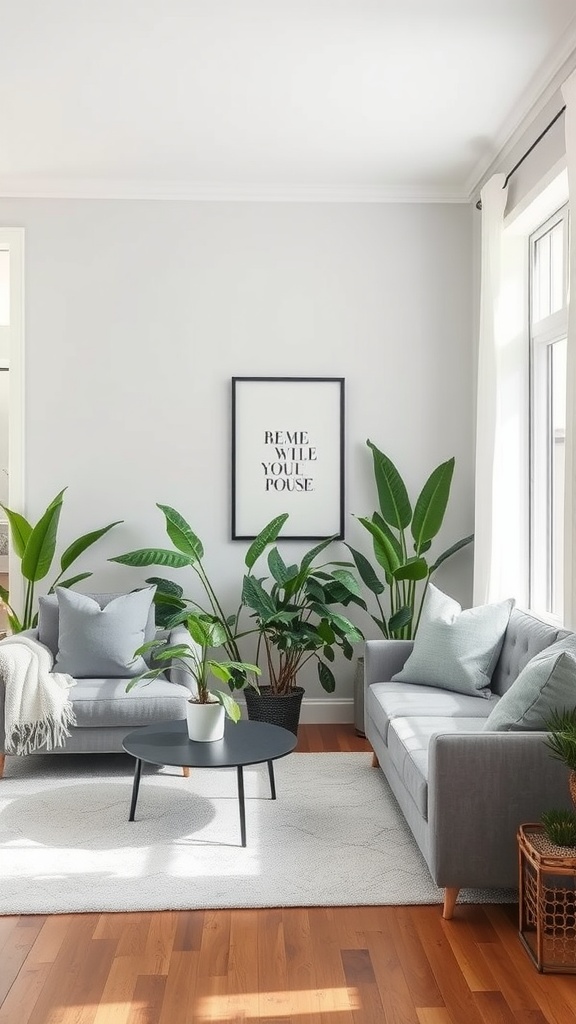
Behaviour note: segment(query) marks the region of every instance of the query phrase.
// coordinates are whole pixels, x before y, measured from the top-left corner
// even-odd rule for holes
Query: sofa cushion
[[[557,710],[572,709],[576,708],[576,635],[570,634],[539,653],[525,666],[513,684],[499,700],[484,725],[485,731],[545,730],[552,711]]]
[[[59,638],[54,670],[61,673],[67,673],[76,678],[118,677],[123,678],[138,676],[148,669],[142,656],[135,657],[134,653],[144,642],[145,629],[155,589],[151,587],[116,597],[103,608],[93,599],[57,586],[56,591],[59,607]]]
[[[38,598],[38,640],[50,649],[55,658],[58,652],[59,624],[59,608],[56,592]],[[144,639],[145,643],[154,639],[156,634],[155,617],[155,606],[153,602],[150,607],[146,624]],[[95,600],[101,609],[118,597],[119,593],[88,594],[87,596]]]
[[[493,696],[488,700],[481,697],[465,695],[436,688],[398,682],[384,682],[373,684],[368,688],[366,705],[368,712],[386,744],[388,740],[389,722],[398,717],[424,716],[443,717],[488,718],[492,709],[498,702],[499,698]]]
[[[426,819],[428,815],[428,751],[431,737],[439,733],[461,734],[481,732],[484,722],[483,718],[434,717],[418,717],[396,718],[390,724],[388,735],[388,748],[390,757],[397,772],[421,815]]]
[[[186,715],[186,703],[191,693],[186,687],[169,682],[165,677],[159,677],[148,684],[135,687],[126,693],[127,678],[92,678],[80,679],[70,692],[78,728],[130,726],[136,727],[158,722],[183,719]]]
[[[503,695],[514,682],[522,670],[534,656],[560,639],[574,635],[567,631],[561,630],[543,621],[526,612],[513,608],[507,628],[500,656],[492,677],[491,688],[493,693]]]
[[[401,671],[393,676],[393,680],[431,686],[475,696],[489,698],[491,677],[499,657],[514,601],[510,599],[499,603],[474,607],[463,611],[461,605],[429,583],[420,624],[414,643],[414,648]]]

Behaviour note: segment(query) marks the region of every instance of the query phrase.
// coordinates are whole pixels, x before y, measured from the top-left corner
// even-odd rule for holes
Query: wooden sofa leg
[[[5,764],[5,756],[4,754],[0,754],[0,780],[3,776],[3,775]]]
[[[372,767],[379,767],[379,762],[376,754],[373,751],[372,760]]]
[[[182,769],[183,776],[187,779],[190,775],[190,768],[184,766]]]
[[[455,906],[460,889],[459,887],[446,887],[444,892],[443,919],[450,920],[452,919]]]

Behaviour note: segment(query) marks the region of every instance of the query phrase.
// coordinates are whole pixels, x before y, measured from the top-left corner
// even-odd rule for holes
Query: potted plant
[[[8,620],[13,633],[17,633],[35,626],[37,621],[35,594],[35,585],[47,576],[51,569],[55,554],[59,521],[65,491],[65,487],[53,500],[34,526],[28,522],[24,516],[1,504],[8,518],[13,549],[20,562],[21,573],[25,583],[24,608],[18,613],[10,603],[9,592],[0,586],[0,597],[8,609]],[[60,571],[50,587],[49,593],[53,592],[56,586],[69,588],[93,575],[88,571],[65,579],[61,579],[81,554],[122,521],[117,521],[82,536],[69,545],[60,557]]]
[[[384,581],[378,576],[369,560],[360,552],[348,545],[362,581],[375,598],[378,612],[371,617],[386,639],[413,639],[417,631],[428,581],[441,564],[458,551],[473,541],[473,534],[461,539],[439,555],[430,564],[427,555],[442,525],[449,497],[455,462],[454,457],[441,464],[432,472],[412,507],[404,481],[392,461],[368,439],[366,444],[372,450],[374,475],[380,509],[368,517],[358,517],[359,521],[372,537],[374,554],[377,562],[384,571]],[[388,587],[388,606],[385,610],[381,598]]]
[[[230,694],[222,690],[209,688],[210,675],[222,682],[229,684],[241,677],[245,680],[249,674],[259,675],[258,666],[240,661],[217,661],[208,656],[208,650],[222,648],[226,645],[227,633],[224,623],[214,616],[203,613],[181,612],[173,617],[172,625],[183,623],[191,637],[192,643],[170,644],[167,639],[158,638],[145,644],[135,652],[140,655],[151,652],[155,666],[127,684],[127,691],[140,684],[150,682],[163,672],[166,662],[175,663],[181,662],[188,670],[196,682],[197,694],[189,698],[187,709],[187,719],[188,733],[191,740],[204,742],[222,739],[224,732],[225,714],[236,723],[241,717],[240,707]]]
[[[552,756],[566,765],[569,770],[568,786],[573,805],[576,809],[576,709],[569,710],[553,711],[546,725],[549,734],[546,741]],[[576,848],[576,813],[574,809],[553,809],[542,814],[542,822],[546,835],[550,842],[560,847]]]
[[[286,565],[277,547],[270,549],[267,560],[270,573],[269,579],[259,579],[250,573],[243,579],[242,602],[250,612],[258,634],[257,662],[263,649],[268,682],[257,691],[246,691],[246,701],[249,717],[282,725],[297,734],[300,708],[304,690],[298,683],[299,672],[308,661],[315,660],[319,679],[324,690],[330,693],[336,688],[334,674],[327,663],[334,661],[336,650],[340,650],[349,661],[353,655],[353,644],[364,639],[362,633],[348,618],[333,609],[335,605],[345,605],[353,602],[364,605],[357,580],[346,564],[330,561],[314,566],[315,560],[334,538],[328,538],[309,551],[298,564]]]

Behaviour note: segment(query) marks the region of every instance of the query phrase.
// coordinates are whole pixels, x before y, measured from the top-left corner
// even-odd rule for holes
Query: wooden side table
[[[519,937],[539,972],[546,973],[576,973],[576,853],[550,843],[541,824],[522,824],[518,832],[519,872]]]

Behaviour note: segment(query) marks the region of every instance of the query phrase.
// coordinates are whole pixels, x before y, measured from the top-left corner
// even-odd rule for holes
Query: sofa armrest
[[[394,674],[400,671],[404,665],[413,648],[413,641],[391,640],[377,640],[375,641],[366,641],[364,653],[364,672],[365,688],[376,682],[389,682]]]
[[[436,883],[441,886],[515,886],[517,882],[517,860],[516,835],[520,823],[538,822],[545,810],[571,806],[567,768],[552,757],[545,743],[546,732],[481,732],[466,734],[436,734],[430,740],[428,778],[428,820],[430,828],[430,869]]]

